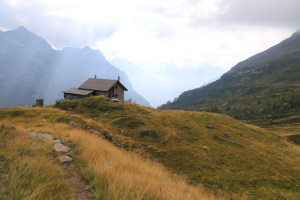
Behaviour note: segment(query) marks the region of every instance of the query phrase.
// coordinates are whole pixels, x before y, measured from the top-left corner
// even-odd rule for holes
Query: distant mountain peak
[[[300,29],[298,30],[294,33],[293,32],[292,37],[296,37],[294,36],[299,37],[300,37]]]
[[[20,26],[18,29],[14,30],[12,30],[18,34],[23,35],[32,35],[30,36],[35,35],[37,35],[31,32],[23,26]]]
[[[34,37],[32,36],[40,37],[35,34],[31,32],[23,26],[21,26],[17,29],[11,31],[15,33],[15,34],[29,37]],[[8,32],[10,32],[9,30]]]
[[[16,30],[21,31],[27,31],[28,33],[28,31],[24,26],[21,26]]]
[[[88,46],[86,46],[82,49],[91,50],[93,50]]]

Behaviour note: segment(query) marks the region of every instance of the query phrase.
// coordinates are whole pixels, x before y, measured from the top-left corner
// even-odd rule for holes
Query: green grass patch
[[[287,136],[287,139],[294,142],[296,144],[300,145],[300,134],[296,135],[293,135]]]
[[[145,130],[140,132],[140,137],[143,137],[141,138],[146,137],[155,138],[155,139],[159,138],[159,133],[157,131],[153,130]]]
[[[12,117],[16,117],[21,116],[25,114],[25,111],[23,110],[15,110],[11,112],[10,113],[11,118]]]

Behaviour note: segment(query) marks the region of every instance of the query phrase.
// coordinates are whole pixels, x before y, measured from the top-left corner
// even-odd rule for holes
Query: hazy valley
[[[197,81],[198,73],[205,76],[194,89],[184,92],[172,101],[167,102],[158,109],[151,108],[147,96],[156,104],[168,96],[172,96],[189,88],[187,70],[176,70],[172,65],[167,68],[170,74],[174,73],[174,80],[163,79],[162,83],[152,74],[142,70],[128,61],[117,58],[108,63],[99,50],[70,48],[55,50],[43,39],[22,27],[15,31],[0,32],[0,82],[1,86],[0,113],[0,198],[7,199],[163,199],[279,199],[296,200],[300,198],[300,115],[300,70],[300,32],[295,33],[283,42],[236,65],[219,79],[204,86],[200,86],[217,76],[221,69],[211,67],[207,75],[200,69],[191,71],[190,82]],[[106,97],[90,97],[77,100],[56,101],[65,89],[76,87],[96,74],[101,78],[116,79],[118,75],[129,90],[125,102],[112,102]],[[36,98],[44,98],[48,105],[42,108],[30,107]],[[56,150],[57,143],[68,150],[62,153]],[[162,84],[164,80],[175,87],[171,89]],[[62,158],[70,159],[62,162]]]

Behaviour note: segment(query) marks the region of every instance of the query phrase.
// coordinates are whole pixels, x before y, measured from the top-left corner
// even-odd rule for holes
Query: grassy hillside
[[[53,162],[53,156],[49,144],[35,139],[29,139],[24,132],[19,130],[12,126],[8,125],[4,125],[0,119],[0,199],[5,199],[9,200],[16,199],[71,199],[71,191],[67,183],[63,178],[58,164]],[[2,109],[0,112],[2,115]]]
[[[13,108],[0,110],[0,124],[7,126],[14,126],[21,134],[27,131],[48,132],[73,148],[71,155],[75,160],[77,166],[83,177],[91,186],[95,192],[93,196],[96,199],[224,199],[228,198],[239,199],[300,199],[300,147],[266,130],[240,122],[224,115],[202,112],[163,111],[128,103],[113,103],[99,97],[92,97],[80,100],[60,102],[54,105],[62,110],[51,108]],[[75,128],[69,125],[70,121],[77,123],[79,127]]]
[[[72,189],[63,176],[63,171],[57,157],[52,149],[53,144],[51,141],[28,137],[27,131],[31,131],[51,134],[53,138],[59,138],[66,145],[72,148],[72,152],[67,154],[72,157],[78,170],[93,192],[91,198],[94,199],[110,199],[114,200],[125,199],[134,199],[138,200],[145,199],[173,199],[177,200],[186,199],[194,200],[199,199],[215,199],[211,191],[204,189],[201,185],[193,186],[187,184],[184,177],[170,173],[161,164],[142,158],[134,153],[127,152],[118,148],[109,141],[105,140],[98,135],[90,132],[92,126],[98,126],[96,122],[92,120],[83,121],[82,116],[47,107],[49,108],[18,108],[0,109],[0,178],[0,199],[8,199],[12,200],[19,199],[37,200],[52,199],[72,199]],[[69,125],[70,120],[79,122],[81,128],[74,128]]]
[[[100,134],[108,136],[112,133],[115,142],[124,149],[136,152],[146,158],[150,157],[163,164],[169,170],[178,174],[185,175],[192,185],[202,184],[219,194],[230,193],[233,197],[246,195],[251,199],[299,199],[300,160],[299,147],[289,142],[285,139],[260,128],[242,123],[225,115],[201,112],[170,111],[162,111],[140,106],[123,103],[115,103],[107,102],[100,98],[89,98],[76,101],[70,101],[59,103],[57,107],[79,114],[83,117],[94,121],[93,125],[81,124],[82,129],[88,128],[98,130]],[[69,121],[67,115],[64,120]]]
[[[300,32],[296,32],[289,38],[271,48],[248,59],[238,64],[216,81],[203,87],[184,92],[173,102],[169,102],[168,104],[162,105],[161,109],[174,109],[217,112],[232,116],[236,119],[245,120],[253,124],[261,126],[271,125],[276,120],[292,116],[299,115],[300,111],[300,47]],[[297,122],[300,123],[299,118],[296,118]]]

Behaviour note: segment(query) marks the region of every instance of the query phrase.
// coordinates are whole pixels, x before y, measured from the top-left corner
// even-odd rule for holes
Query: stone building
[[[101,79],[97,79],[95,75],[95,78],[90,78],[86,81],[79,87],[78,88],[74,87],[65,91],[64,92],[64,98],[70,100],[83,98],[91,96],[104,96],[110,98],[116,98],[120,100],[124,100],[124,91],[128,91],[126,87],[121,84],[119,76],[117,80]]]

